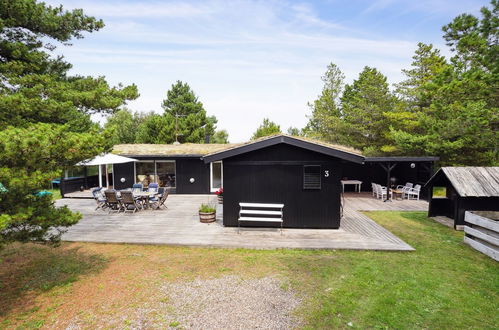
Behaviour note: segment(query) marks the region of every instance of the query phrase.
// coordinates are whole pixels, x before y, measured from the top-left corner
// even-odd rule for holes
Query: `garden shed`
[[[441,187],[445,188],[445,196],[431,196],[429,206],[428,216],[432,217],[437,216],[444,216],[452,219],[454,223],[454,228],[462,230],[465,223],[465,211],[499,211],[499,167],[441,167],[426,184],[431,195],[434,187]]]

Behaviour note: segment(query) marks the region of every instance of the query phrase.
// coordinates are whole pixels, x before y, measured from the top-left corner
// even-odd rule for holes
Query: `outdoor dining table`
[[[342,188],[343,193],[344,191],[345,185],[354,185],[355,191],[356,192],[360,193],[361,189],[362,181],[356,180],[341,180]]]
[[[150,208],[150,202],[149,204],[150,197],[155,196],[159,194],[158,192],[150,192],[144,191],[142,192],[133,192],[134,197],[137,197],[144,201],[144,207],[146,208]]]

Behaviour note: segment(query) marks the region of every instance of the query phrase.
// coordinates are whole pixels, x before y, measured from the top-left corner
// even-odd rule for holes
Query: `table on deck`
[[[133,192],[133,196],[135,197],[139,197],[140,199],[144,200],[144,204],[145,208],[150,208],[150,204],[149,201],[150,197],[152,197],[158,195],[158,193],[156,192],[150,192],[145,191],[141,192]]]
[[[393,195],[393,198],[396,199],[402,200],[403,198],[404,191],[400,189],[390,189]]]
[[[354,185],[355,189],[356,192],[360,193],[361,189],[361,187],[362,181],[356,180],[341,180],[342,188],[343,193],[345,185]]]

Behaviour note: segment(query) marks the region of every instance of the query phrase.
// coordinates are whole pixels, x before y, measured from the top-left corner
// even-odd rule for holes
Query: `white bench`
[[[239,203],[240,208],[238,222],[238,235],[240,231],[240,226],[241,222],[272,222],[281,224],[281,233],[282,235],[283,219],[283,212],[284,204],[253,203]]]

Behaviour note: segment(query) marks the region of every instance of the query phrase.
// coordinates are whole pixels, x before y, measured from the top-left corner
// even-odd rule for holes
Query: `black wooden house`
[[[284,227],[293,228],[339,228],[342,209],[341,198],[342,189],[341,180],[347,172],[350,178],[363,179],[362,190],[369,191],[371,182],[386,183],[396,172],[401,182],[415,179],[424,184],[431,175],[432,167],[435,157],[408,158],[404,157],[384,157],[379,159],[367,158],[357,151],[353,149],[312,140],[284,135],[279,135],[266,138],[250,143],[210,154],[203,157],[206,164],[216,161],[223,161],[224,209],[223,222],[225,226],[238,226],[239,202],[256,203],[284,203]],[[266,225],[262,223],[255,223],[259,226]],[[422,168],[424,172],[417,172]]]
[[[431,176],[435,157],[366,157],[355,149],[300,137],[295,137],[281,134],[246,143],[236,144],[132,144],[116,145],[112,152],[138,160],[133,162],[111,165],[110,183],[117,190],[131,188],[134,183],[142,183],[146,188],[149,183],[154,182],[176,194],[210,194],[223,187],[224,191],[224,211],[223,222],[225,226],[238,226],[239,203],[267,203],[284,204],[284,227],[293,228],[339,228],[342,211],[341,195],[343,191],[341,180],[361,180],[360,191],[371,191],[371,182],[389,186],[408,182],[424,185]],[[96,178],[86,178],[82,182],[97,182]],[[352,191],[353,186],[344,186],[345,192]],[[264,226],[264,223],[258,222],[253,225]],[[73,187],[82,185],[78,182]]]

